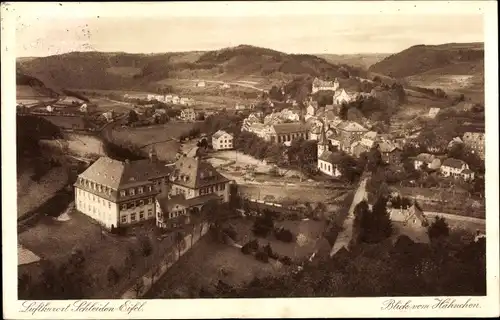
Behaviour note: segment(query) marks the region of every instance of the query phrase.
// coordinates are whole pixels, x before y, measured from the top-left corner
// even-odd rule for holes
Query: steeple
[[[150,150],[149,153],[149,158],[151,162],[156,162],[158,159],[156,151],[154,145],[152,145]]]
[[[321,121],[321,133],[318,140],[317,151],[317,156],[320,157],[323,152],[327,150],[328,150],[328,144],[329,144],[328,140],[326,136],[325,125],[324,121]]]

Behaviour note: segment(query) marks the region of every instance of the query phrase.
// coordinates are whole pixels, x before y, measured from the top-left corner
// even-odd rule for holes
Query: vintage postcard
[[[232,318],[373,317],[464,317],[499,316],[498,105],[498,63],[497,4],[493,1],[335,1],[87,3],[2,3],[2,156],[3,310],[6,319]]]

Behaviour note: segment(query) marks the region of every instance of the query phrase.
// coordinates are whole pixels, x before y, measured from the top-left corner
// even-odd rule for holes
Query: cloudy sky
[[[270,48],[290,53],[395,53],[416,44],[437,44],[453,42],[483,42],[483,20],[480,10],[455,12],[448,10],[432,10],[428,12],[403,12],[399,10],[387,10],[369,14],[360,7],[355,10],[337,10],[331,6],[324,5],[317,10],[284,10],[278,14],[269,14],[269,10],[277,10],[276,6],[268,10],[262,5],[250,15],[240,10],[234,11],[200,10],[194,13],[192,4],[184,3],[191,6],[191,11],[178,10],[171,14],[174,10],[139,18],[122,10],[120,16],[103,9],[82,14],[86,10],[72,10],[70,14],[54,14],[54,10],[19,16],[16,31],[16,57],[53,55],[73,51],[120,51],[134,53],[147,53],[200,50],[210,50],[242,44],[246,44]],[[151,7],[144,12],[159,12]],[[164,9],[173,8],[163,4]]]

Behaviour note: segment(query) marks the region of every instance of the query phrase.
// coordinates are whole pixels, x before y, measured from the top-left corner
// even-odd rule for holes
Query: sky
[[[342,54],[365,53],[395,53],[417,44],[438,44],[454,42],[484,42],[483,29],[483,20],[480,11],[446,12],[442,14],[439,10],[429,12],[403,13],[393,10],[371,14],[364,12],[353,14],[354,10],[338,12],[327,10],[285,11],[279,14],[270,14],[263,11],[246,14],[233,8],[233,13],[213,10],[208,14],[193,14],[193,11],[176,11],[178,14],[157,14],[140,18],[136,15],[88,14],[42,14],[20,15],[17,20],[16,37],[16,57],[45,56],[75,51],[94,51],[144,53],[214,50],[244,44],[269,48],[289,53],[319,53]]]

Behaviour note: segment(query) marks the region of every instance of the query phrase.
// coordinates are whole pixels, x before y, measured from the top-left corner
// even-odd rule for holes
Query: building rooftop
[[[170,181],[175,184],[181,185],[192,189],[196,189],[215,184],[229,182],[229,180],[218,172],[210,163],[203,161],[198,157],[192,157],[184,156],[177,160],[174,171],[172,172]]]
[[[229,133],[223,130],[219,130],[213,134],[212,137],[213,139],[217,139],[225,134],[229,134]]]
[[[463,165],[465,165],[467,164],[463,161],[458,159],[452,158],[448,158],[442,163],[442,167],[443,166],[451,167],[459,169],[462,168]]]
[[[298,123],[288,123],[274,124],[273,127],[274,131],[278,134],[282,134],[295,133],[308,131],[304,124],[300,123],[296,122]]]
[[[336,164],[340,162],[342,156],[340,152],[334,152],[327,150],[326,150],[320,155],[319,160],[321,160],[327,162],[331,164]]]

